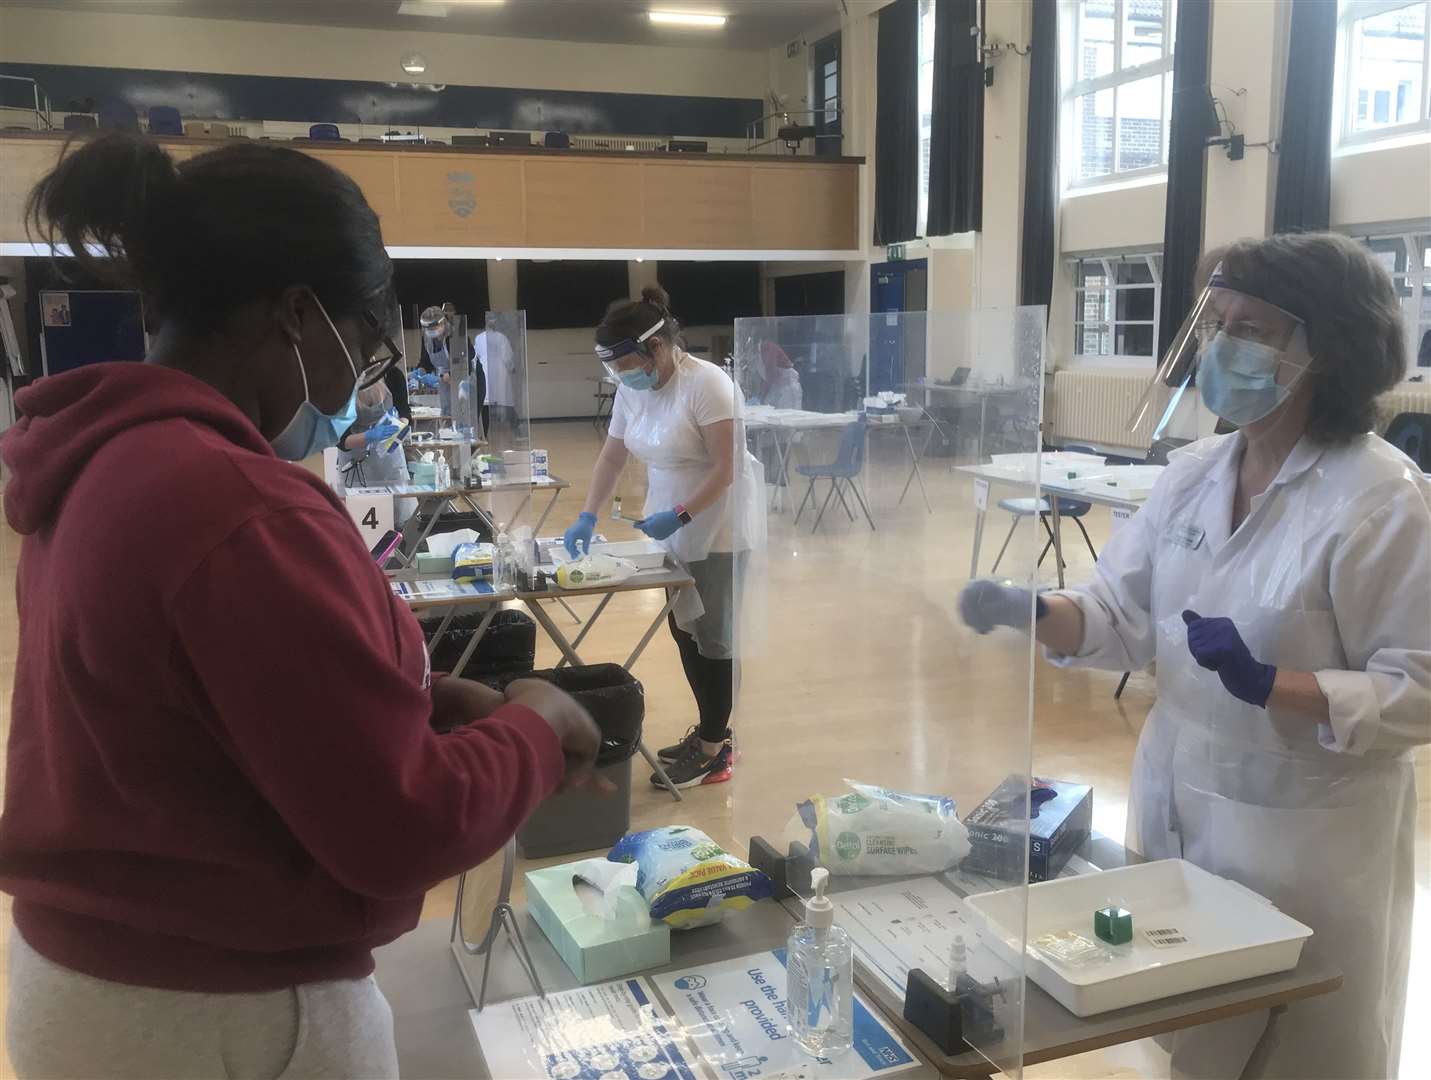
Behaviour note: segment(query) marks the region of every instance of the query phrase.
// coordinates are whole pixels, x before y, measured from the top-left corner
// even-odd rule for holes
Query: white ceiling
[[[45,0],[3,0],[7,4],[125,13],[174,15],[325,26],[359,27],[395,31],[438,32],[594,42],[760,50],[785,43],[813,26],[838,17],[842,0],[507,0],[503,3],[461,2],[457,0],[432,0],[427,7],[446,9],[446,18],[397,14],[401,0]],[[653,25],[647,17],[649,10],[682,11],[724,14],[729,19],[723,28],[713,29]]]

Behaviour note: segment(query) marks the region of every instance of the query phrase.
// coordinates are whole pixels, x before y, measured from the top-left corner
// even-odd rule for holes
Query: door
[[[871,309],[873,316],[868,392],[874,394],[884,390],[896,390],[899,385],[922,373],[924,348],[923,320],[915,327],[903,313],[923,309],[926,301],[927,260],[876,264],[871,267]],[[907,376],[907,369],[916,369],[913,376]]]

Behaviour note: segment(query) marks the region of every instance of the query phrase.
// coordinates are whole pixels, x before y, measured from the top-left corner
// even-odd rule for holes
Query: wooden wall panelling
[[[12,139],[0,142],[0,240],[11,242],[23,242],[27,240],[24,217],[25,204],[32,187],[56,164],[62,144],[56,141]]]
[[[309,150],[308,152],[345,173],[358,184],[370,205],[380,218],[386,243],[401,243],[400,237],[401,223],[399,219],[398,156],[389,152],[377,151],[328,151]]]
[[[747,165],[692,163],[669,164],[648,162],[643,164],[645,175],[646,233],[650,247],[725,249],[748,249],[759,245],[752,226],[751,170]]]
[[[751,166],[755,246],[768,249],[858,249],[858,172],[837,166],[779,164]]]
[[[401,153],[396,155],[398,184],[398,230],[384,237],[389,244],[428,245],[525,246],[525,207],[521,158],[470,155]]]
[[[644,172],[641,163],[575,159],[568,161],[534,158],[523,159],[528,213],[526,243],[535,247],[643,248],[649,239],[644,229],[642,188]]]

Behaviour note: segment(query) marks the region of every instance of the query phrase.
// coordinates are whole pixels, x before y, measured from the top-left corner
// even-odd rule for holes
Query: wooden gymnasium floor
[[[765,591],[765,631],[747,664],[737,735],[741,755],[733,783],[692,790],[680,806],[649,786],[644,766],[633,774],[632,828],[689,822],[739,851],[754,832],[779,835],[798,800],[814,793],[839,792],[845,777],[914,790],[949,792],[964,809],[1008,772],[1028,766],[1027,663],[1011,634],[977,638],[961,626],[954,611],[958,585],[968,574],[973,514],[970,485],[950,472],[947,459],[926,459],[924,476],[935,511],[927,513],[915,490],[897,507],[909,460],[898,434],[878,437],[865,483],[880,531],[847,520],[836,504],[818,535],[809,534],[809,513],[796,531],[790,512],[770,515],[771,556]],[[1155,690],[1151,676],[1135,673],[1121,702],[1113,700],[1116,673],[1060,671],[1035,661],[1032,766],[1038,774],[1090,783],[1095,791],[1095,828],[1121,838],[1133,748]],[[674,645],[662,631],[635,669],[647,692],[647,739],[653,747],[678,739],[696,719]],[[586,421],[536,424],[532,442],[550,450],[552,471],[572,481],[544,531],[558,534],[579,511],[600,437]],[[1431,890],[1427,873],[1431,830],[1431,777],[1426,753],[1419,756],[1418,904],[1409,1017],[1431,1015]],[[640,594],[614,600],[582,652],[586,661],[621,661],[660,606],[655,596]],[[19,538],[0,523],[0,724],[7,734],[16,645],[13,583]],[[1025,1075],[1041,1078],[1157,1076],[1157,1058],[1139,1045],[1030,1068]],[[1408,1023],[1402,1072],[1406,1076],[1431,1073],[1431,1035]],[[1066,552],[1071,582],[1088,575],[1093,560],[1071,528]],[[986,571],[1008,526],[1007,514],[991,509],[981,566]],[[1025,521],[1007,558],[1031,562],[1041,544]],[[424,918],[450,918],[453,882],[430,892]],[[621,487],[628,512],[641,507],[645,476],[633,465]],[[1086,521],[1099,547],[1111,525],[1106,512],[1096,508]],[[537,666],[551,666],[558,654],[539,633]],[[604,514],[600,528],[614,539],[636,535]],[[0,953],[10,936],[9,897],[2,897]],[[578,600],[574,605],[584,617],[595,603]],[[1051,557],[1042,575],[1051,581]]]

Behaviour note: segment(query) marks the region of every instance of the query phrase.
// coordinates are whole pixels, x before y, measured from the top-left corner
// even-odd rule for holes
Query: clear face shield
[[[446,338],[451,330],[451,320],[454,310],[451,304],[427,306],[419,315],[419,324],[424,337],[431,342],[437,342]]]
[[[646,342],[665,326],[667,320],[663,318],[635,338],[627,338],[609,345],[595,344],[595,352],[607,374],[612,378],[631,384],[630,373],[646,366],[652,361]],[[629,376],[623,380],[623,375]]]
[[[1184,321],[1156,373],[1129,420],[1129,430],[1153,443],[1167,437],[1195,439],[1212,433],[1207,414],[1242,428],[1272,415],[1291,396],[1312,365],[1304,325],[1298,316],[1235,287],[1223,277],[1219,266]],[[1199,394],[1186,393],[1194,384]]]

